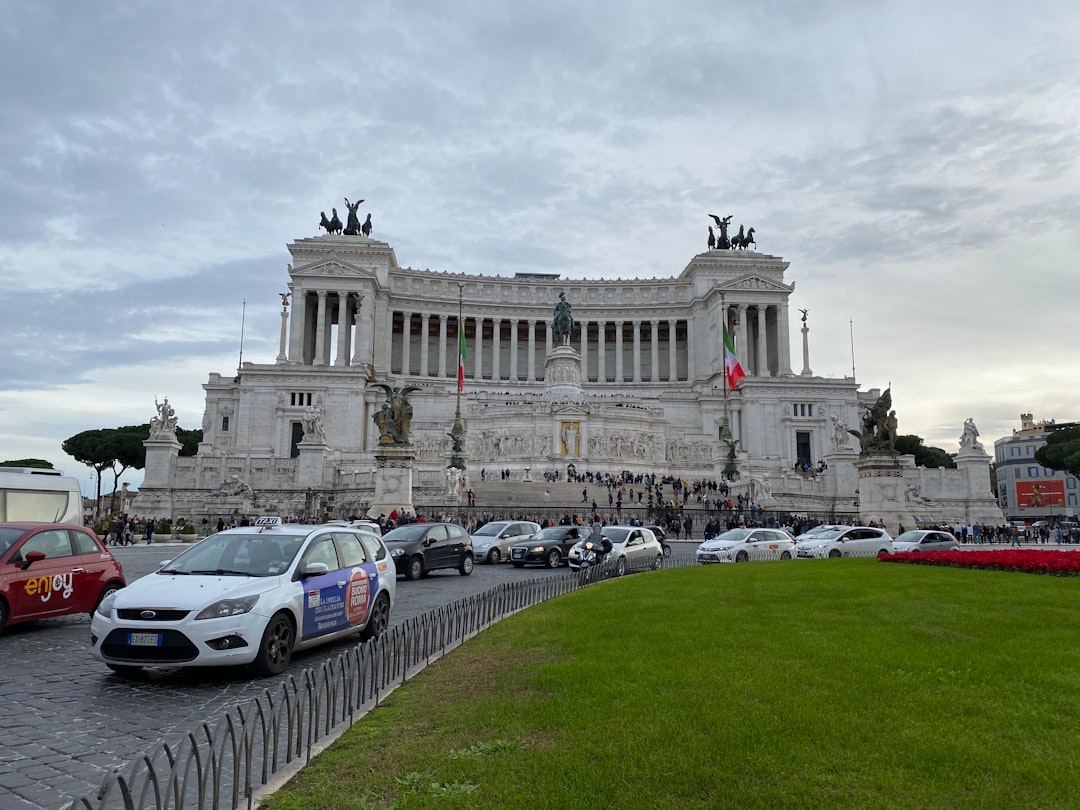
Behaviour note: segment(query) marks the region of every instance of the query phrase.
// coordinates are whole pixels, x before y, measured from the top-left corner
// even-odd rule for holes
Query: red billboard
[[[1017,482],[1016,487],[1016,502],[1019,507],[1038,507],[1065,506],[1065,494],[1064,481],[1049,480],[1038,482]]]

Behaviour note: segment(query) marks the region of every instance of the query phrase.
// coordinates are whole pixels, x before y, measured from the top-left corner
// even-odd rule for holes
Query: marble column
[[[754,374],[748,350],[749,348],[747,338],[747,321],[748,307],[744,304],[738,304],[738,343],[736,346],[736,355],[744,371],[749,376]]]
[[[419,372],[420,376],[425,377],[429,376],[429,357],[430,349],[429,345],[430,335],[429,329],[430,313],[422,313],[421,346],[420,367]]]
[[[287,305],[283,301],[283,308],[281,314],[281,321],[279,347],[279,352],[275,361],[280,364],[285,362],[287,358],[286,351],[286,339],[289,314]]]
[[[588,381],[588,322],[583,320],[578,322],[578,326],[580,331],[580,371],[581,379],[584,383]]]
[[[553,329],[550,321],[547,321],[545,331],[545,364],[546,362],[546,357],[552,353],[553,347]]]
[[[779,371],[781,376],[793,374],[790,362],[790,337],[789,314],[789,306],[786,301],[779,307],[778,318],[778,327],[777,331],[778,343]]]
[[[351,365],[356,366],[363,364],[365,361],[362,344],[362,332],[363,296],[359,296],[357,302],[353,317],[353,356],[351,361]]]
[[[758,305],[757,310],[757,363],[759,376],[764,377],[770,376],[768,364],[766,317],[766,309],[764,305]]]
[[[338,310],[337,321],[338,325],[337,346],[336,358],[334,364],[336,366],[343,366],[347,365],[349,337],[348,315],[347,311],[348,299],[348,293],[343,291],[338,291]]]
[[[501,379],[501,326],[502,318],[493,318],[492,357],[492,380],[497,381]]]
[[[411,375],[411,323],[413,312],[403,312],[402,339],[402,347],[401,374],[406,375]]]
[[[620,383],[624,381],[623,354],[623,335],[624,321],[615,321],[615,382]]]
[[[597,343],[598,347],[598,360],[597,364],[598,382],[602,384],[607,381],[606,346],[606,321],[598,321]]]
[[[527,371],[529,383],[536,381],[535,360],[535,333],[537,321],[531,318],[528,322],[528,354]]]
[[[642,382],[641,367],[641,320],[633,320],[632,325],[633,353],[633,380],[636,384]]]
[[[650,381],[654,383],[659,380],[659,355],[658,351],[659,343],[659,322],[655,319],[651,319],[651,335],[650,358],[651,363],[650,374]]]
[[[325,340],[326,320],[327,291],[323,290],[317,291],[318,299],[315,338],[315,360],[314,365],[326,365],[326,344]]]
[[[671,382],[677,381],[678,377],[677,360],[677,322],[674,318],[667,321],[668,327],[669,353],[669,360],[668,381]]]
[[[473,378],[477,381],[483,381],[483,366],[482,362],[483,354],[483,319],[479,317],[474,318],[475,332],[475,336],[474,340],[475,346],[475,352],[473,374]]]
[[[292,302],[292,311],[290,321],[290,328],[289,361],[296,363],[304,363],[304,338],[307,303],[307,296],[306,289],[293,293]]]
[[[686,346],[687,368],[687,381],[692,381],[698,374],[697,368],[696,347],[695,323],[693,319],[688,318],[686,322]]]
[[[438,376],[445,379],[447,375],[447,366],[446,362],[447,350],[448,322],[448,316],[444,314],[439,316],[439,345]]]
[[[510,381],[518,381],[518,330],[519,320],[512,318],[510,321]]]

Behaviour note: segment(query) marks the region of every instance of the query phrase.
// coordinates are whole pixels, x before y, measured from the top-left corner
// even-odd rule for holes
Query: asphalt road
[[[77,796],[96,790],[112,767],[125,765],[161,740],[177,741],[204,722],[214,721],[235,704],[245,704],[268,687],[338,654],[356,642],[344,641],[297,654],[287,672],[278,678],[253,679],[243,668],[151,670],[140,680],[125,681],[90,656],[88,616],[76,616],[10,627],[0,640],[0,810],[56,809]],[[566,574],[565,569],[551,571],[541,568],[516,569],[505,564],[497,566],[477,565],[472,575],[464,578],[455,571],[438,571],[415,583],[399,579],[391,626],[436,607],[509,581]],[[151,573],[164,561],[176,555],[184,547],[154,544],[114,549],[129,582]]]

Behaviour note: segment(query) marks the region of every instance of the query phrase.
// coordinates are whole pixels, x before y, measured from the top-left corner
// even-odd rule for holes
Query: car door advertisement
[[[363,624],[367,620],[376,590],[370,583],[377,578],[376,564],[369,563],[364,565],[332,572],[307,579],[304,584],[304,599],[302,639],[333,633]]]

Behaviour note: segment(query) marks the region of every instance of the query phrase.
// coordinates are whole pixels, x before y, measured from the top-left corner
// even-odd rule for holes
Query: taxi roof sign
[[[281,526],[282,521],[280,516],[263,516],[258,518],[254,521],[256,526],[266,527]]]

